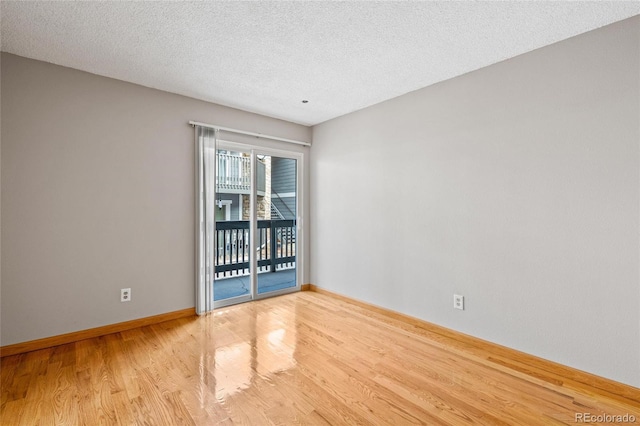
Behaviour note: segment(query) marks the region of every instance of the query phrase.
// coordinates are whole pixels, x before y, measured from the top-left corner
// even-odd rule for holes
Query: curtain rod
[[[246,131],[215,125],[193,121],[189,121],[189,124],[193,126],[200,126],[227,132],[252,136],[259,138],[272,140],[279,141],[296,144],[307,146],[311,146],[311,143],[307,142],[267,135],[264,134]]]

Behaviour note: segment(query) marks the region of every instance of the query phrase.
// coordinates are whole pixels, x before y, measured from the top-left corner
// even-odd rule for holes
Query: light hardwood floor
[[[140,424],[173,425],[245,424],[258,425],[283,424],[398,424],[519,424],[528,425],[575,424],[576,412],[594,415],[633,415],[640,424],[640,390],[628,387],[608,387],[595,378],[591,384],[577,378],[558,376],[562,369],[549,371],[526,356],[506,358],[504,351],[430,329],[330,295],[304,292],[221,309],[203,317],[183,318],[28,353],[4,357],[1,362],[2,397],[0,415],[1,425],[55,425]]]

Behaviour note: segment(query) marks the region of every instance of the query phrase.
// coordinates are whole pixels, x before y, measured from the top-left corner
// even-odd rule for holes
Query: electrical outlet
[[[464,310],[464,296],[460,295],[454,294],[454,308],[457,309]]]
[[[127,302],[131,301],[131,288],[125,288],[121,289],[121,302]]]

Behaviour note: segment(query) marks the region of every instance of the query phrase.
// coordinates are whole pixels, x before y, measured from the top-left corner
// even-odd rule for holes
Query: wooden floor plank
[[[585,380],[570,370],[549,368],[547,364],[475,342],[397,315],[388,315],[377,309],[326,294],[304,292],[223,308],[203,317],[181,318],[41,350],[4,357],[1,361],[1,385],[0,424],[153,424],[234,425],[241,424],[274,425],[306,424],[315,425],[358,424],[368,425],[427,424],[457,425],[470,424],[502,424],[551,425],[574,424],[576,413],[632,415],[640,422],[640,390],[594,378]]]

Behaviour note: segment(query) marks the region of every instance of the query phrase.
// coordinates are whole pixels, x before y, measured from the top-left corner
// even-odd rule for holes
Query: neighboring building
[[[256,163],[256,186],[258,227],[256,237],[258,266],[261,272],[295,268],[296,214],[296,160],[267,156],[258,156]],[[249,229],[251,186],[251,157],[246,153],[218,150],[216,158],[216,206],[215,210],[216,232],[216,279],[248,274],[249,248]]]
[[[296,219],[296,161],[292,159],[265,156],[258,158],[256,171],[257,175],[257,205],[258,218],[262,220],[277,219]],[[215,217],[216,221],[236,221],[249,220],[251,171],[249,154],[229,151],[219,150],[217,156],[216,181],[216,210]]]
[[[287,219],[296,220],[296,160],[285,158],[273,157],[271,160],[271,168],[270,172],[271,176],[271,189],[270,193],[271,199],[271,219]]]
[[[245,153],[217,150],[216,177],[216,206],[215,217],[216,221],[232,221],[249,220],[249,204],[251,185],[251,173],[250,156]],[[258,161],[257,171],[258,177],[258,184],[257,191],[259,207],[258,211],[265,211],[265,182],[266,164],[262,161]]]

